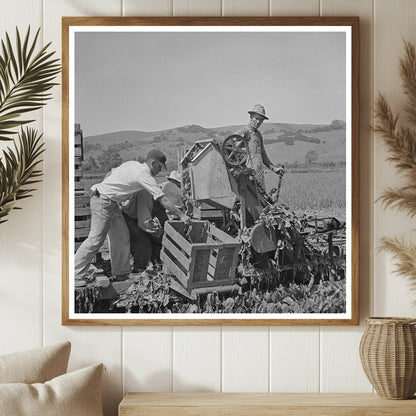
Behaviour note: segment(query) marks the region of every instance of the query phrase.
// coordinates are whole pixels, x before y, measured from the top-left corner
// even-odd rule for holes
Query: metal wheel
[[[235,134],[229,136],[224,140],[222,148],[222,154],[224,159],[227,164],[234,167],[244,164],[248,157],[249,152],[248,145],[247,141],[242,136]]]

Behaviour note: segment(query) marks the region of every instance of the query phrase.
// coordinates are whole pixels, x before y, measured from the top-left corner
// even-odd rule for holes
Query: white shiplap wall
[[[115,415],[124,391],[322,392],[367,392],[372,390],[362,371],[357,348],[364,327],[231,327],[139,327],[135,328],[77,327],[62,327],[60,323],[61,189],[61,89],[55,88],[53,99],[39,115],[38,127],[45,134],[44,181],[34,197],[21,202],[23,210],[13,212],[8,222],[0,226],[0,353],[33,348],[67,339],[72,341],[71,370],[99,361],[104,363],[107,371],[104,382],[104,404],[106,416]],[[410,235],[414,225],[403,215],[390,211],[385,212],[372,203],[385,185],[398,183],[399,179],[393,168],[385,164],[386,153],[379,138],[374,138],[369,126],[373,124],[372,108],[377,90],[385,92],[395,111],[399,111],[403,98],[397,71],[397,62],[402,53],[401,36],[415,42],[416,1],[412,0],[0,0],[0,30],[13,32],[16,25],[20,28],[41,26],[44,40],[53,42],[52,48],[61,53],[61,16],[139,15],[178,16],[300,16],[359,15],[361,20],[361,62],[360,213],[361,220],[360,251],[361,285],[360,301],[362,319],[372,314],[413,316],[415,312],[406,283],[392,274],[391,258],[384,253],[374,254],[375,241],[382,235]]]

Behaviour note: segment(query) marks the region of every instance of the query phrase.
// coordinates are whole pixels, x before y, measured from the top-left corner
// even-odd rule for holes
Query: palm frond
[[[406,276],[412,290],[416,290],[416,245],[405,242],[403,239],[383,237],[377,250],[383,250],[391,252],[396,262],[395,265],[395,273],[400,276]]]
[[[0,223],[5,222],[5,217],[9,214],[12,209],[17,209],[16,202],[21,199],[28,198],[35,189],[27,185],[32,185],[41,181],[40,177],[42,173],[38,166],[42,161],[41,157],[44,150],[44,145],[41,134],[39,135],[35,129],[27,128],[18,134],[18,139],[19,145],[15,145],[14,149],[7,148],[3,152],[3,159],[0,159]]]
[[[33,120],[18,119],[22,114],[42,108],[52,96],[48,93],[55,84],[53,81],[61,69],[58,59],[53,59],[54,52],[48,52],[50,43],[45,46],[36,54],[35,49],[40,29],[36,33],[31,41],[30,36],[30,26],[22,42],[19,31],[16,27],[16,42],[14,48],[7,32],[4,40],[0,44],[0,140],[10,140],[10,135],[17,134],[13,129],[28,123]]]

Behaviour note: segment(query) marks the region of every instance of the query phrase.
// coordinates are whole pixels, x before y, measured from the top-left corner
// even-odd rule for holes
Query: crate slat
[[[88,207],[80,207],[76,205],[75,208],[75,216],[90,216],[91,214],[90,208]]]
[[[74,144],[77,145],[82,145],[82,133],[80,131],[76,131],[74,137]]]
[[[75,193],[75,203],[78,204],[89,204],[91,196],[86,193],[88,192],[80,192],[78,191],[76,195]]]
[[[87,196],[82,195],[84,196],[75,196],[75,200],[74,200],[76,209],[78,207],[85,207],[88,205],[89,207],[90,197],[91,196],[85,195]]]
[[[195,282],[201,282],[206,281],[208,273],[209,260],[210,256],[210,251],[205,247],[203,247],[203,243],[200,244],[202,245],[198,244],[193,245],[191,257],[193,261],[192,263],[193,267],[191,268],[192,274],[192,281],[188,283],[188,287],[194,287]]]
[[[82,147],[80,145],[76,145],[74,149],[74,156],[76,157],[80,157],[82,160],[83,154]]]
[[[230,278],[230,274],[234,274],[234,270],[232,268],[233,263],[232,258],[228,258],[224,259],[225,255],[221,251],[216,258],[211,253],[210,260],[210,265],[213,267],[214,271],[212,274],[213,280],[222,280]]]
[[[90,227],[91,225],[91,219],[86,219],[88,220],[75,220],[74,225],[75,223],[75,229],[84,228]]]
[[[181,235],[173,228],[171,224],[170,225],[168,220],[165,224],[164,229],[164,233],[170,236],[173,240],[177,242],[178,245],[180,245],[184,252],[189,255],[191,254],[191,244]]]
[[[206,279],[208,280],[206,281],[213,281],[213,277],[215,273],[215,265],[212,265],[210,262],[208,266],[208,271]]]
[[[74,234],[75,234],[74,236],[75,238],[79,238],[88,237],[90,229],[89,227],[87,228],[76,228]]]
[[[223,244],[226,243],[231,243],[237,246],[240,244],[232,237],[226,233],[219,229],[215,227],[210,227],[209,232],[212,236],[220,240]]]
[[[188,279],[187,275],[183,272],[179,266],[175,264],[175,263],[169,256],[169,254],[163,246],[161,252],[160,256],[161,260],[169,271],[175,275],[175,276],[184,287],[187,288],[188,284]]]
[[[226,279],[222,280],[208,280],[201,282],[199,282],[194,288],[193,286],[191,290],[192,292],[196,289],[201,288],[210,288],[218,287],[224,285],[230,285],[234,284],[232,280],[231,282],[230,279]]]
[[[171,241],[170,241],[169,237],[165,235],[162,240],[162,245],[170,252],[175,255],[178,260],[185,269],[188,270],[190,262],[190,259],[184,255],[178,247]]]
[[[193,245],[192,243],[192,248],[211,249],[218,249],[220,248],[222,244],[216,243],[194,243]]]
[[[82,177],[83,175],[83,168],[81,167],[79,167],[75,169],[74,172],[75,177]]]

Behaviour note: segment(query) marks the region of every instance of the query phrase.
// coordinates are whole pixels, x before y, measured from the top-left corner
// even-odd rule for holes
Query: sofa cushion
[[[102,400],[101,385],[103,368],[103,364],[98,364],[57,377],[52,380],[45,383],[26,384],[22,383],[10,383],[0,384],[0,415],[29,416],[103,416],[102,409]]]
[[[64,342],[28,351],[6,354],[0,356],[0,383],[42,383],[66,373],[67,369],[71,346],[70,342]]]

